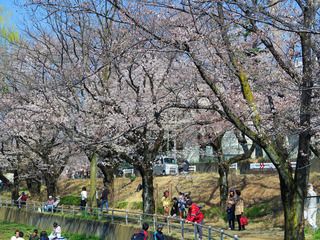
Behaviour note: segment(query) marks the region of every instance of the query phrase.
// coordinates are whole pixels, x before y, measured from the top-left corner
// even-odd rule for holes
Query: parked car
[[[171,157],[163,156],[158,156],[155,161],[155,163],[153,167],[153,171],[154,175],[174,175],[178,174],[178,164],[177,164],[175,159]]]

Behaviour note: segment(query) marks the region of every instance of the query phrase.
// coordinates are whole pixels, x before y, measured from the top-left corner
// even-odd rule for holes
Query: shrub
[[[165,214],[164,213],[164,210],[162,205],[160,204],[157,208],[157,213],[161,215]]]
[[[130,204],[131,208],[131,209],[138,210],[142,210],[143,208],[143,204],[140,200],[140,202],[133,202]]]
[[[314,233],[313,238],[313,240],[315,240],[320,239],[320,230],[319,229]]]
[[[74,205],[79,206],[80,204],[80,198],[81,197],[72,195],[69,195],[61,197],[60,204],[63,205]]]
[[[253,206],[246,209],[245,208],[245,213],[248,218],[251,219],[262,217],[273,213],[272,209],[272,205],[269,203],[260,203]]]
[[[128,202],[124,201],[120,201],[122,202],[117,202],[116,204],[116,208],[122,209],[126,209],[128,206]]]
[[[205,216],[206,219],[217,219],[221,218],[225,220],[226,220],[226,215],[225,211],[222,211],[219,206],[214,206],[207,209],[203,209],[201,210]]]
[[[133,182],[136,180],[136,176],[134,175],[130,175],[130,181]]]

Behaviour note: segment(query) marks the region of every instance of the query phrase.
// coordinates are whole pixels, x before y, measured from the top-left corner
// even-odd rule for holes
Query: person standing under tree
[[[313,188],[313,186],[310,182],[308,185],[307,194],[307,198],[305,202],[305,208],[304,212],[305,218],[314,230],[317,230],[316,218],[317,212],[317,195]]]
[[[167,189],[163,194],[163,196],[161,200],[163,207],[164,211],[164,215],[167,216],[171,215],[170,214],[171,206],[171,199],[169,197],[169,192]]]
[[[104,191],[102,191],[100,199],[101,199],[100,206],[101,213],[103,210],[103,206],[105,205],[107,212],[108,210],[108,196],[109,192],[107,188],[105,186],[103,190]]]
[[[80,208],[80,210],[85,210],[87,201],[87,196],[88,198],[87,194],[86,187],[83,187],[81,193],[80,192],[81,197]]]
[[[235,207],[235,213],[237,220],[238,223],[238,227],[239,231],[244,230],[245,230],[245,226],[243,225],[241,225],[241,221],[240,221],[242,214],[243,216],[244,210],[244,202],[242,198],[241,197],[241,192],[240,190],[236,190]]]
[[[235,224],[235,199],[234,190],[230,190],[229,193],[229,195],[226,204],[227,210],[226,208],[227,214],[227,218],[229,226],[229,230],[234,230]]]

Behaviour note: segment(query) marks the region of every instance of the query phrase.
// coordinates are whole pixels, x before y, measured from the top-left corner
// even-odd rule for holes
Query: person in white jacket
[[[61,227],[55,222],[53,225],[53,231],[49,236],[49,240],[52,240],[61,238]]]
[[[313,188],[313,186],[310,182],[308,185],[307,197],[305,203],[305,208],[304,215],[305,218],[314,230],[315,230],[318,228],[316,223],[317,205],[317,195]]]

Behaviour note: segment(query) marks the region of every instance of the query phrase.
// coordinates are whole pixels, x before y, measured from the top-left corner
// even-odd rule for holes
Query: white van
[[[178,174],[178,166],[175,159],[171,157],[163,156],[158,156],[155,161],[155,163],[153,167],[153,171],[154,175],[174,175]]]

